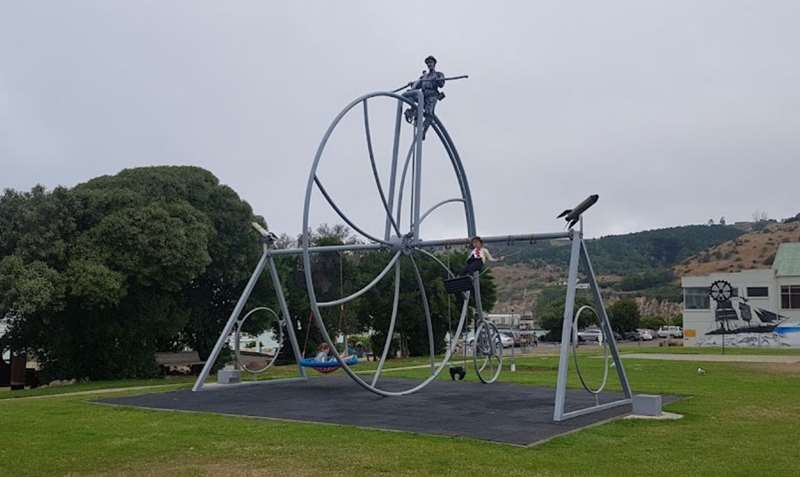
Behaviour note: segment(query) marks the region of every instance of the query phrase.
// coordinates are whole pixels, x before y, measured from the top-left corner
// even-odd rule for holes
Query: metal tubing
[[[580,239],[576,237],[572,239],[567,285],[567,290],[563,317],[558,374],[556,387],[556,391],[553,421],[559,421],[563,419],[565,408],[567,380],[567,375],[569,364],[569,355],[570,347],[569,342],[571,334],[574,307],[577,285],[577,276],[580,257]]]
[[[419,231],[421,204],[422,188],[422,161],[423,157],[422,150],[422,144],[425,133],[424,114],[424,96],[421,88],[417,93],[418,98],[417,103],[417,110],[416,133],[415,140],[416,144],[415,165],[415,193],[412,198],[413,210],[413,220],[410,225],[412,229],[414,238],[419,240]]]
[[[262,254],[257,265],[235,307],[228,319],[210,355],[208,356],[201,372],[192,388],[195,392],[201,390],[228,337],[232,330],[264,268],[268,258],[268,249],[264,244]]]
[[[484,242],[489,244],[498,243],[505,244],[528,243],[545,240],[569,239],[572,235],[573,231],[527,234],[482,237]],[[397,245],[388,243],[372,243],[368,244],[353,244],[326,246],[308,246],[307,251],[311,254],[329,253],[351,251],[355,252],[395,249]],[[463,238],[428,240],[422,240],[414,242],[409,242],[409,246],[417,249],[469,245],[470,237]],[[273,256],[302,255],[307,250],[303,248],[293,248],[291,249],[277,249],[268,251]]]
[[[327,302],[318,302],[317,307],[327,307],[340,305],[348,302],[362,295],[374,287],[388,272],[396,263],[402,252],[397,252],[383,270],[367,285],[358,291],[348,296],[340,298],[336,300]]]
[[[378,366],[372,379],[371,385],[375,386],[381,374],[390,349],[396,322],[399,301],[400,289],[400,268],[399,264],[395,264],[395,288],[391,315],[389,327],[380,360]]]
[[[308,247],[309,254],[316,254],[346,252],[373,251],[388,249],[387,245],[380,243],[371,243],[369,244],[358,243],[354,244]],[[274,249],[269,252],[271,256],[286,256],[301,255],[305,252],[303,248],[291,248],[287,249]]]
[[[300,365],[300,361],[303,357],[301,353],[295,333],[294,326],[288,308],[280,279],[277,273],[277,269],[272,255],[268,255],[268,265],[269,271],[279,304],[279,306],[284,317],[284,321],[297,364],[299,372],[302,378],[306,378],[306,372],[304,367]]]
[[[417,251],[424,253],[435,261],[443,268],[444,268],[450,278],[456,277],[455,276],[451,269],[445,264],[434,254],[424,249],[417,249]]]
[[[382,187],[374,155],[369,125],[369,121],[367,99],[364,99],[363,103],[364,121],[365,134],[366,138],[368,153],[375,182],[383,206],[387,214],[387,218],[391,223],[394,228],[397,235],[401,235],[398,227],[392,215],[391,209],[387,202],[387,200]]]
[[[626,397],[631,398],[632,394],[624,367],[618,351],[617,345],[603,301],[601,292],[596,280],[585,242],[581,239],[581,251],[587,271],[588,278],[595,303],[599,311],[599,316],[603,332],[616,369],[621,386]]]
[[[398,100],[395,120],[395,124],[393,145],[391,166],[391,171],[389,185],[389,191],[388,204],[389,214],[391,215],[393,209],[393,205],[395,193],[395,186],[397,170],[397,165],[399,149],[399,145],[401,129],[400,128],[402,120],[402,102]],[[390,226],[389,217],[387,217],[385,228],[385,240],[390,239]],[[399,236],[399,216],[396,222],[392,221],[398,231]]]
[[[242,319],[237,321],[234,333],[235,353],[235,369],[240,370],[242,369],[251,374],[260,374],[266,371],[273,366],[277,359],[280,351],[284,344],[284,333],[283,331],[284,323],[280,316],[275,311],[268,307],[256,307],[249,311]],[[278,323],[279,336],[278,345],[276,352],[272,359],[263,367],[257,370],[251,369],[241,363],[241,359],[240,340],[242,327],[249,317],[257,311],[266,311],[272,314]]]
[[[419,221],[420,225],[428,216],[438,208],[449,203],[460,202],[464,203],[464,199],[460,198],[453,198],[451,199],[447,199],[440,202],[436,204],[430,208],[420,217]]]
[[[633,401],[629,398],[619,400],[597,405],[569,412],[563,413],[559,420],[561,421],[584,415],[620,406],[629,404]]]
[[[465,212],[468,231],[468,235],[473,236],[477,235],[474,208],[472,201],[470,188],[464,167],[454,143],[448,132],[444,126],[434,114],[431,119],[431,125],[444,146],[454,168],[465,203]]]
[[[396,214],[397,218],[398,226],[400,225],[402,218],[402,206],[405,184],[406,177],[409,165],[413,156],[414,148],[414,143],[413,141],[406,156],[403,167],[400,181],[398,189],[398,200],[396,210],[397,210]]]
[[[319,179],[315,175],[314,181],[329,204],[340,217],[351,227],[359,233],[373,242],[386,244],[387,245],[391,245],[387,242],[379,239],[364,231],[349,219],[339,207],[335,203],[327,192]]]
[[[563,232],[549,233],[492,236],[482,237],[483,242],[488,244],[495,243],[513,244],[519,242],[534,242],[544,240],[566,239],[572,236],[572,232],[567,231]],[[412,242],[411,245],[416,248],[433,248],[451,246],[468,245],[471,237],[469,238],[448,239],[428,240],[421,240],[416,242]]]
[[[412,254],[408,256],[413,266],[419,290],[422,298],[422,302],[426,320],[428,335],[429,347],[431,370],[434,371],[434,364],[435,348],[433,332],[432,321],[428,299],[423,280],[416,262]]]

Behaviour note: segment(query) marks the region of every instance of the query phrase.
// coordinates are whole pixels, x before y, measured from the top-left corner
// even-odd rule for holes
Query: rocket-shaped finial
[[[595,194],[590,196],[572,209],[567,209],[556,217],[559,218],[564,218],[568,224],[567,229],[571,228],[579,221],[582,214],[584,212],[598,201],[599,195]]]

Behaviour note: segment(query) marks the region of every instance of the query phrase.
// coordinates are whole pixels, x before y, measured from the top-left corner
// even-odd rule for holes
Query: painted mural
[[[792,322],[789,318],[768,310],[751,305],[745,297],[733,297],[715,302],[715,322],[705,334],[697,337],[697,346],[763,346],[767,347],[800,346],[800,323]]]

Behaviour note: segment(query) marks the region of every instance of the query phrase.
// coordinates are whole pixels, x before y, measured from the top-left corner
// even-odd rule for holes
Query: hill
[[[620,295],[642,296],[658,301],[680,301],[679,291],[674,284],[673,267],[695,255],[710,248],[736,239],[745,233],[740,227],[725,225],[688,225],[598,238],[587,240],[587,246],[598,278],[603,288]],[[497,311],[510,311],[531,310],[538,291],[542,288],[560,284],[565,279],[569,253],[568,243],[564,241],[551,241],[531,246],[495,246],[493,253],[498,256],[505,255],[507,260],[492,269],[496,278],[498,297]]]
[[[673,268],[673,272],[676,277],[691,275],[705,275],[715,272],[735,272],[747,269],[769,268],[772,264],[779,245],[785,242],[800,242],[800,222],[779,224],[770,224],[762,229],[747,233],[698,253],[688,258]]]

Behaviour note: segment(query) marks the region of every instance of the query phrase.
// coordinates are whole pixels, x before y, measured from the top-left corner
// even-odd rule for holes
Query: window
[[[751,298],[762,297],[768,297],[769,295],[768,291],[768,287],[747,287],[747,296]]]
[[[708,288],[704,287],[689,287],[684,289],[684,306],[686,310],[699,309],[710,309],[710,299],[708,293]],[[798,287],[798,291],[800,292],[800,287]]]
[[[781,308],[786,309],[800,309],[800,285],[791,285],[787,286],[781,286]]]

